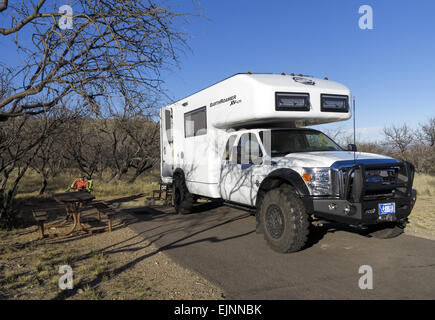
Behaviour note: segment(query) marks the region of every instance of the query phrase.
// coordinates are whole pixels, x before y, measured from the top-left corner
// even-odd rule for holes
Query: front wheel
[[[283,253],[294,252],[299,251],[307,242],[310,224],[306,210],[303,203],[296,193],[296,191],[292,186],[285,185],[278,188],[270,190],[263,198],[259,212],[260,216],[260,221],[265,239],[270,247],[275,251]]]

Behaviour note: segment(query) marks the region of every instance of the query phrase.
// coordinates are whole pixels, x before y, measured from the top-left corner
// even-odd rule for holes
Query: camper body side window
[[[172,130],[171,115],[171,111],[169,110],[165,110],[165,126],[167,138],[168,142],[171,143],[173,142],[172,135]]]
[[[207,117],[206,108],[205,106],[198,109],[185,113],[184,118],[184,122],[185,136],[186,138],[190,137],[203,135],[207,134]]]

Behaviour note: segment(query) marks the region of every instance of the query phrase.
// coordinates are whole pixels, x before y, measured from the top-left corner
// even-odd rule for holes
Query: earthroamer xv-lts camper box
[[[339,221],[380,232],[385,236],[397,235],[403,229],[416,198],[416,193],[412,188],[413,166],[382,155],[356,152],[355,146],[351,145],[351,150],[345,150],[321,132],[303,127],[324,123],[347,120],[351,117],[350,90],[343,85],[333,81],[305,76],[248,73],[235,75],[161,109],[161,178],[164,183],[172,185],[174,204],[177,212],[186,213],[192,209],[193,198],[199,196],[218,199],[254,210],[257,218],[257,231],[263,233],[270,246],[276,251],[285,252],[296,251],[302,248],[307,239],[309,222],[319,218]]]

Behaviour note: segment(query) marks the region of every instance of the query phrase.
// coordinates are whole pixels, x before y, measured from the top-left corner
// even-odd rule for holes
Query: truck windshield
[[[270,141],[271,157],[276,157],[283,156],[290,153],[303,152],[335,151],[342,151],[343,149],[327,136],[320,132],[313,130],[290,129],[288,130],[274,130],[263,132],[260,135],[266,150],[268,149],[266,135],[270,135]]]

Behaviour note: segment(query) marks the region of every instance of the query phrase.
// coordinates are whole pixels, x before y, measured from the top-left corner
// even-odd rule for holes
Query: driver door
[[[236,145],[234,145],[235,138],[230,137],[227,143],[229,153],[228,160],[223,161],[221,172],[221,194],[222,198],[228,201],[249,205],[255,205],[256,191],[258,188],[256,184],[255,174],[261,166],[263,154],[261,146],[255,133],[244,133],[239,138]]]

